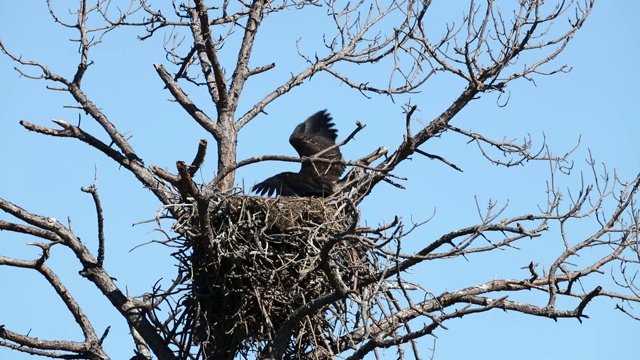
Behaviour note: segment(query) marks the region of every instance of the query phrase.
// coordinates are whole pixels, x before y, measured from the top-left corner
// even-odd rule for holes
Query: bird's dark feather
[[[310,157],[335,144],[337,136],[337,131],[334,127],[331,116],[324,110],[316,113],[297,126],[290,137],[289,141],[301,157]],[[331,164],[319,161],[312,163],[304,162],[299,173],[319,176],[330,182],[336,182],[344,171],[346,166],[339,164]],[[342,161],[343,157],[338,147],[322,154],[319,158]]]
[[[345,170],[345,166],[341,164],[331,164],[327,162],[313,161],[304,161],[299,173],[286,172],[275,175],[253,186],[252,190],[260,194],[270,196],[274,193],[283,196],[329,196],[333,191],[333,186]],[[311,157],[324,150],[334,145],[337,137],[337,131],[334,127],[331,116],[324,110],[316,113],[297,126],[291,135],[289,141],[301,157]],[[342,155],[338,147],[322,154],[319,158],[339,161],[343,161]]]
[[[283,172],[267,179],[253,186],[252,190],[262,196],[271,196],[274,194],[282,196],[299,196],[303,197],[312,196],[316,196],[323,197],[332,194],[332,187],[327,183],[323,182],[318,178],[304,176],[299,173],[287,172]]]

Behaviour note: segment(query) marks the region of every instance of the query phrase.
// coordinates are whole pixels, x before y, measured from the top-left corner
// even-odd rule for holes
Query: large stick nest
[[[189,297],[185,302],[188,316],[186,327],[195,330],[195,341],[204,347],[204,357],[230,358],[237,352],[261,351],[264,355],[271,351],[262,345],[270,342],[288,317],[297,309],[317,298],[336,290],[336,277],[330,274],[338,274],[338,283],[349,288],[356,288],[358,279],[375,271],[367,246],[342,236],[355,227],[355,209],[345,202],[313,198],[267,198],[239,195],[215,196],[209,203],[206,218],[194,211],[176,225],[186,235],[189,252],[181,252],[181,270],[189,282]],[[299,358],[305,351],[325,343],[334,331],[330,318],[346,314],[344,302],[338,302],[307,316],[294,327],[286,357]]]

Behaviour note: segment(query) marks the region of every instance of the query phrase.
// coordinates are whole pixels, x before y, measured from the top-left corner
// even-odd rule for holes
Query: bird
[[[277,196],[324,197],[333,194],[335,184],[345,170],[344,160],[338,146],[321,154],[319,158],[337,161],[342,163],[333,163],[317,161],[303,161],[299,172],[284,172],[273,176],[253,186],[252,191],[260,195],[272,196],[275,192]],[[311,157],[334,145],[337,137],[337,131],[334,127],[333,119],[327,110],[321,110],[312,115],[294,129],[289,139],[290,143],[301,157]]]

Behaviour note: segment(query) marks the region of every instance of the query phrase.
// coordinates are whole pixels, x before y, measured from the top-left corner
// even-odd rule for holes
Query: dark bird
[[[262,195],[298,196],[318,196],[322,197],[331,195],[334,190],[334,185],[345,170],[345,164],[332,163],[317,161],[304,161],[299,172],[284,172],[271,177],[253,186],[252,191]],[[288,140],[301,157],[311,157],[334,145],[337,137],[337,130],[333,128],[334,124],[330,115],[324,110],[316,113],[297,126]],[[342,155],[338,147],[320,154],[318,158],[340,161],[343,161]]]

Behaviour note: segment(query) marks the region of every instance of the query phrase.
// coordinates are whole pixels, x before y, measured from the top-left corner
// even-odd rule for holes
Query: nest
[[[196,210],[177,224],[186,238],[188,252],[181,252],[181,273],[188,282],[188,295],[185,301],[187,323],[183,324],[195,338],[193,342],[201,346],[205,358],[223,358],[232,359],[234,355],[255,352],[268,357],[271,350],[263,345],[272,342],[277,332],[293,312],[315,299],[335,291],[337,279],[331,277],[326,264],[331,263],[334,273],[338,273],[338,283],[349,288],[356,286],[357,278],[373,271],[368,247],[342,236],[355,226],[354,209],[344,202],[313,198],[267,198],[239,195],[215,196],[208,204],[206,220]],[[305,351],[326,342],[333,330],[329,314],[345,313],[344,302],[326,305],[322,310],[306,316],[292,327],[285,358],[302,358]]]

